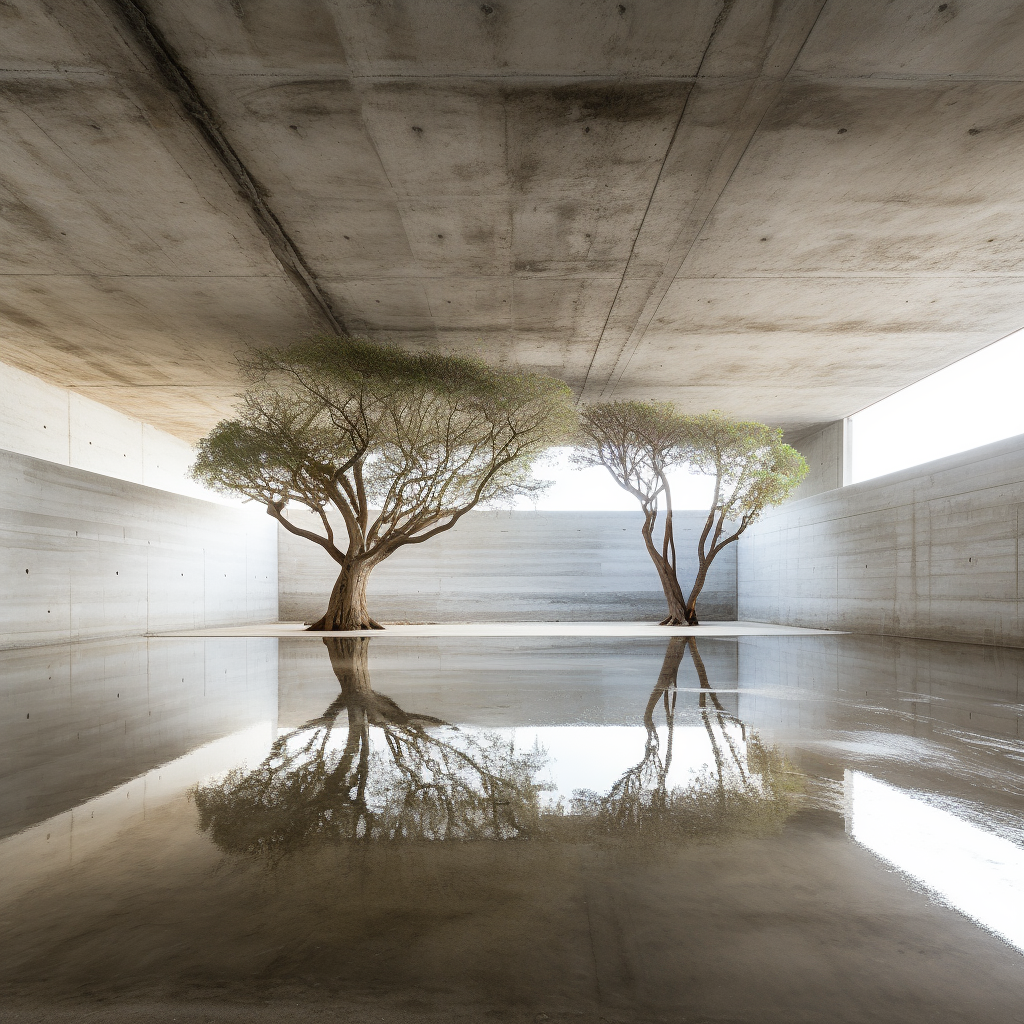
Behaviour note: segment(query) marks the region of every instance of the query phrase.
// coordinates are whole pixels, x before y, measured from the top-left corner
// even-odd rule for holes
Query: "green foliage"
[[[325,640],[342,691],[321,716],[277,739],[263,763],[250,770],[234,769],[223,779],[192,789],[201,827],[224,852],[263,858],[272,863],[311,847],[357,842],[505,840],[536,834],[544,784],[537,779],[547,760],[540,749],[519,750],[513,739],[459,730],[432,716],[407,712],[388,696],[375,692],[370,683],[367,639]]]
[[[571,809],[577,833],[590,838],[650,843],[723,840],[737,836],[764,836],[777,833],[798,806],[801,787],[798,776],[779,748],[765,746],[755,733],[747,737],[745,757],[738,754],[734,764],[720,763],[715,769],[705,766],[686,786],[666,787],[664,766],[642,762],[624,774],[605,795],[578,789],[572,797]]]
[[[769,507],[783,503],[807,473],[807,465],[800,453],[782,441],[782,431],[756,422],[732,421],[716,411],[697,415],[681,415],[671,403],[626,401],[593,405],[583,410],[576,438],[575,464],[582,467],[603,465],[619,485],[637,498],[646,516],[641,535],[660,575],[670,612],[663,624],[697,624],[695,605],[711,562],[724,547],[732,542]],[[698,545],[699,570],[689,597],[684,597],[677,575],[669,469],[686,465],[693,471],[715,477],[714,499]],[[667,511],[660,549],[653,534],[660,503]]]
[[[757,422],[731,420],[716,411],[695,415],[683,415],[669,402],[624,401],[590,406],[582,411],[573,462],[580,467],[604,465],[620,485],[647,504],[664,494],[670,498],[665,474],[672,468],[688,465],[692,471],[717,478],[714,509],[730,521],[753,523],[766,508],[783,503],[807,473],[807,465],[800,453],[782,441],[782,431]]]
[[[319,512],[335,503],[354,527],[367,506],[381,509],[377,538],[417,531],[477,504],[499,504],[540,488],[531,475],[533,463],[548,447],[565,439],[573,427],[572,393],[565,383],[541,375],[496,369],[478,360],[448,355],[409,353],[395,346],[344,337],[317,337],[278,351],[258,352],[242,365],[249,382],[236,417],[219,423],[198,445],[192,477],[209,487],[280,507],[292,501]]]
[[[431,731],[388,723],[380,726],[386,742],[374,749],[368,731],[358,734],[359,752],[354,758],[347,746],[329,746],[330,726],[305,727],[277,740],[269,757],[254,770],[235,769],[222,780],[192,790],[199,814],[199,825],[224,852],[265,858],[273,862],[313,846],[358,842],[505,840],[523,838],[536,832],[542,786],[535,777],[544,759],[537,751],[516,751],[513,743],[493,735],[474,736],[450,728]]]
[[[782,431],[754,421],[732,421],[716,411],[686,417],[686,441],[679,453],[680,460],[699,473],[717,478],[714,507],[725,520],[751,525],[767,508],[784,503],[807,474],[808,468],[802,455],[782,440]]]

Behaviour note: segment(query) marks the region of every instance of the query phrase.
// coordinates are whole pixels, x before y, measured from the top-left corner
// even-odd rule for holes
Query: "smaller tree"
[[[676,624],[684,609],[685,599],[678,579],[673,526],[672,499],[668,471],[680,462],[686,441],[686,419],[677,413],[670,403],[624,401],[587,406],[583,409],[572,462],[581,468],[604,466],[618,484],[638,500],[644,515],[641,533],[648,552],[658,572],[669,608],[669,615],[661,624]],[[665,516],[660,547],[655,537],[660,504],[664,504]]]
[[[697,545],[698,570],[683,611],[685,623],[697,625],[696,602],[704,586],[712,561],[727,546],[732,543],[769,508],[784,503],[808,473],[807,461],[797,450],[784,443],[782,430],[754,421],[732,421],[716,411],[687,417],[686,441],[681,459],[698,473],[715,477],[715,488],[711,506]]]
[[[311,629],[337,631],[382,628],[367,612],[366,587],[371,569],[403,546],[422,543],[452,528],[467,512],[482,505],[506,504],[516,496],[533,494],[543,486],[530,475],[534,462],[551,446],[568,438],[575,420],[571,391],[565,382],[532,373],[496,369],[479,360],[433,353],[411,354],[395,346],[330,335],[299,342],[283,350],[255,353],[241,364],[248,384],[235,418],[223,421],[198,443],[192,477],[212,488],[258,501],[287,530],[321,546],[340,568],[324,614]],[[305,529],[284,514],[289,505],[300,505],[316,514],[317,528]]]
[[[782,441],[782,431],[757,422],[731,420],[716,411],[690,416],[679,414],[670,403],[646,403],[631,401],[592,405],[583,411],[574,462],[583,467],[603,465],[622,487],[637,498],[645,515],[641,533],[649,554],[658,571],[669,608],[662,625],[698,625],[696,606],[714,558],[756,521],[767,508],[783,503],[807,473],[807,465],[800,453]],[[691,471],[715,477],[714,497],[697,546],[698,571],[687,595],[678,579],[669,470],[689,465]],[[665,518],[660,547],[654,537],[660,505],[664,504]]]
[[[642,759],[622,774],[605,795],[581,788],[573,793],[571,811],[578,836],[615,838],[646,843],[692,839],[704,840],[738,834],[768,835],[777,832],[796,808],[800,780],[779,749],[767,746],[735,716],[726,711],[710,682],[695,637],[671,637],[659,677],[642,716],[647,735]],[[670,786],[679,672],[685,653],[689,650],[700,684],[698,703],[699,715],[709,739],[714,765],[708,765],[685,786]],[[664,747],[656,720],[660,707],[663,717]]]

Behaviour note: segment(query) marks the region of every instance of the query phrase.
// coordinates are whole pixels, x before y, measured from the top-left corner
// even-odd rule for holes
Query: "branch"
[[[318,544],[326,550],[337,563],[343,564],[346,556],[328,539],[312,532],[300,528],[291,523],[287,518],[282,515],[281,510],[283,503],[267,502],[267,513],[273,517],[290,532],[296,535],[312,541]]]

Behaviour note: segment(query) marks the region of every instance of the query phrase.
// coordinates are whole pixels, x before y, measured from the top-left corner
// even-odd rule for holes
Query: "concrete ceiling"
[[[0,359],[193,440],[229,410],[236,383],[233,355],[247,344],[274,345],[323,326],[525,363],[566,378],[586,399],[668,397],[689,411],[713,407],[783,425],[795,436],[856,410],[1024,325],[1024,143],[1024,1],[979,0],[308,0],[4,0],[0,10]]]

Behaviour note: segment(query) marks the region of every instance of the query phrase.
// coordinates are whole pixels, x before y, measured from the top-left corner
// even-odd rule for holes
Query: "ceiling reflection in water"
[[[259,997],[271,1020],[311,1001],[351,1008],[371,1003],[383,1018],[574,1014],[576,1019],[799,1019],[1017,1020],[1024,1000],[1021,895],[1024,872],[1024,748],[1020,736],[1024,651],[847,636],[688,640],[446,639],[411,641],[384,636],[348,641],[132,640],[0,653],[4,693],[0,730],[0,993],[11,1005],[103,1000],[106,1007],[158,1000],[176,1009]]]

